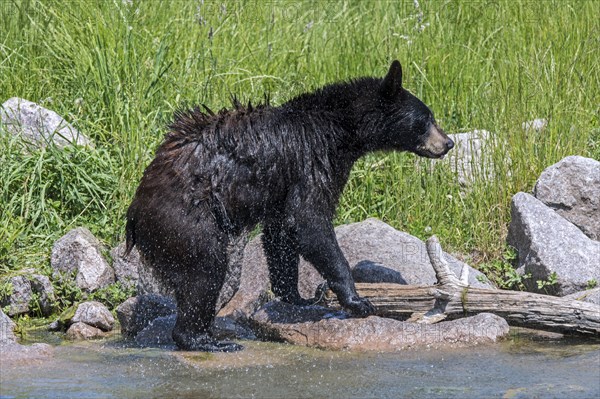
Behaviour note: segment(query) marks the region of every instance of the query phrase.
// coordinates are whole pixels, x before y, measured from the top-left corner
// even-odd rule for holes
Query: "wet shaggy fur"
[[[233,109],[215,113],[197,108],[176,114],[168,134],[144,174],[127,214],[127,244],[129,251],[135,245],[161,280],[174,290],[178,306],[178,316],[172,338],[182,349],[223,351],[240,349],[235,344],[213,340],[207,333],[216,313],[215,305],[225,278],[229,243],[260,223],[263,228],[263,245],[269,268],[272,289],[282,300],[293,303],[305,303],[297,291],[299,255],[312,263],[328,282],[344,307],[355,315],[364,316],[374,312],[373,305],[357,295],[348,265],[337,243],[332,222],[338,201],[355,161],[367,152],[378,150],[410,151],[429,157],[443,156],[452,146],[452,142],[438,129],[448,142],[434,150],[428,143],[430,132],[437,129],[432,113],[423,103],[403,88],[401,65],[395,60],[385,78],[364,78],[326,86],[312,93],[303,94],[278,107],[265,105],[243,107],[236,101]]]

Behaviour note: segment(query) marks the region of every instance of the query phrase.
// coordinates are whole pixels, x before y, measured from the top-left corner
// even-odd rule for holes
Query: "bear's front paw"
[[[363,298],[359,297],[354,297],[345,303],[343,304],[344,308],[350,312],[353,316],[362,317],[366,317],[375,313],[376,309],[375,308],[368,299]]]

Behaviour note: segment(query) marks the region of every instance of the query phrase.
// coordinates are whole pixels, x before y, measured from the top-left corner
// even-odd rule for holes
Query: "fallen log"
[[[449,268],[437,239],[435,235],[427,240],[427,249],[439,284],[432,286],[413,286],[390,284],[356,283],[358,294],[369,299],[375,307],[378,316],[424,323],[435,323],[446,318],[453,319],[485,312],[495,314],[506,319],[510,325],[571,334],[600,336],[600,306],[591,303],[551,296],[526,292],[473,288],[468,286],[468,268],[464,268],[459,279]],[[329,289],[324,295],[325,305],[335,308],[341,308],[335,295]]]

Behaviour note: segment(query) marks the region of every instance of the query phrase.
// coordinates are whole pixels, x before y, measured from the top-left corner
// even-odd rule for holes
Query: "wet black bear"
[[[354,315],[365,316],[374,312],[373,305],[357,294],[348,264],[337,243],[332,222],[337,204],[354,162],[367,152],[379,150],[409,151],[425,157],[440,158],[455,145],[437,125],[431,111],[417,98],[402,87],[402,72],[400,62],[394,60],[385,78],[364,78],[328,85],[312,93],[301,95],[278,107],[266,105],[244,107],[234,101],[235,108],[215,113],[198,109],[178,113],[154,159],[145,172],[127,214],[126,236],[128,251],[135,245],[163,282],[174,290],[179,311],[172,337],[180,348],[190,350],[227,351],[241,349],[239,345],[228,342],[218,342],[209,335],[208,329],[215,316],[215,305],[226,274],[228,242],[261,223],[263,228],[263,246],[267,258],[273,292],[286,302],[305,304],[297,291],[299,255],[315,266],[327,281],[343,306]]]

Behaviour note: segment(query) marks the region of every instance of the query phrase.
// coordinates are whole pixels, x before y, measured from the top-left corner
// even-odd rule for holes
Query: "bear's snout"
[[[436,124],[432,124],[427,133],[427,135],[423,143],[420,147],[417,152],[419,155],[431,158],[441,158],[455,146],[454,141],[447,136]]]

